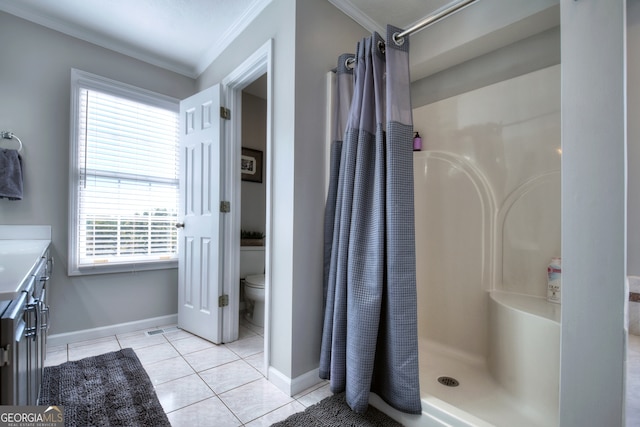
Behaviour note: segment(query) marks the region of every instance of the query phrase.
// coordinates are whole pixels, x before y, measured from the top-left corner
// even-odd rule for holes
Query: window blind
[[[102,264],[115,264],[146,263],[177,259],[177,235],[176,228],[179,194],[178,116],[177,112],[92,89],[80,88],[78,104],[77,181],[77,256],[79,269]]]

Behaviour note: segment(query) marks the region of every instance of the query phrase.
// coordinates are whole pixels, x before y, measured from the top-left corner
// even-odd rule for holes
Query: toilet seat
[[[265,285],[265,275],[263,274],[259,274],[255,275],[250,275],[245,278],[245,285],[252,288],[260,289],[264,289]]]

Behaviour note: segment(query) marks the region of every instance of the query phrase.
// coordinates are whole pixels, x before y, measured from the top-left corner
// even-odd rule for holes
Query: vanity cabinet
[[[0,405],[36,405],[38,398],[44,367],[49,319],[48,295],[53,264],[49,249],[49,242],[42,240],[27,241],[11,240],[0,240],[0,296]]]

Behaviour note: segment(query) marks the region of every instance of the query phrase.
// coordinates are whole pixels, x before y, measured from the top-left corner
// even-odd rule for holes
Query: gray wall
[[[292,378],[317,368],[322,321],[322,241],[324,198],[324,137],[325,73],[334,67],[338,54],[353,50],[357,41],[367,35],[366,31],[328,2],[284,0],[274,0],[196,81],[47,29],[4,13],[0,13],[0,56],[11,59],[0,64],[0,92],[4,97],[0,107],[0,128],[15,132],[25,142],[26,200],[19,202],[0,201],[0,222],[4,224],[51,224],[53,228],[53,252],[57,267],[53,278],[52,305],[52,335],[177,313],[177,270],[71,277],[66,276],[67,251],[67,218],[70,68],[77,68],[181,99],[219,82],[270,39],[274,39],[273,162],[273,247],[277,248],[272,258],[272,306],[271,365]]]
[[[344,52],[354,52],[358,41],[370,34],[326,1],[299,1],[296,10],[296,41],[295,56],[296,74],[295,97],[295,176],[294,199],[295,221],[293,225],[294,249],[293,260],[293,344],[296,354],[305,347],[305,358],[294,359],[294,373],[298,374],[318,368],[323,317],[322,306],[323,249],[324,211],[326,194],[324,181],[325,165],[323,161],[325,153],[325,143],[326,73],[337,66],[337,57]]]
[[[262,183],[247,181],[241,181],[241,230],[265,232],[266,210],[266,178],[264,170],[266,155],[267,109],[266,100],[259,98],[243,91],[242,98],[242,147],[263,151],[263,162]]]
[[[327,71],[334,68],[339,54],[354,49],[356,41],[368,33],[327,1],[274,0],[262,13],[198,79],[198,88],[203,89],[219,82],[272,37],[274,41],[273,112],[272,134],[273,142],[273,201],[271,243],[272,314],[271,319],[271,366],[292,379],[318,368],[319,349],[322,326],[322,249],[324,199],[324,136],[325,76]]]
[[[24,143],[25,196],[22,201],[0,200],[0,224],[46,224],[52,226],[52,251],[56,266],[53,277],[51,295],[51,335],[173,314],[177,313],[177,269],[146,272],[68,277],[66,273],[67,258],[70,95],[70,69],[76,68],[181,99],[194,93],[196,81],[45,28],[0,11],[0,91],[0,130],[12,130]]]
[[[295,0],[274,0],[262,12],[203,73],[197,80],[198,90],[202,90],[212,85],[220,82],[270,39],[274,39],[273,56],[273,93],[274,91],[272,134],[275,146],[273,151],[273,213],[274,221],[271,236],[272,247],[277,248],[272,258],[271,277],[273,285],[271,292],[273,304],[271,322],[272,333],[271,338],[271,364],[283,374],[291,377],[292,346],[291,341],[291,307],[292,237],[293,211],[292,207],[293,169],[293,150],[294,78],[295,74],[293,52],[294,47],[295,11]]]

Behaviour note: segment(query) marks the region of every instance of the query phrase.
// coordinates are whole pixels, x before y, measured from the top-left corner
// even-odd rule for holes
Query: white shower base
[[[549,307],[547,302],[538,298],[516,295],[493,294],[491,309],[495,318],[501,320],[503,315],[514,316],[509,321],[516,328],[493,330],[503,335],[498,339],[492,339],[490,352],[495,360],[502,360],[505,349],[510,360],[497,368],[498,372],[491,373],[487,362],[484,358],[468,354],[447,346],[424,339],[419,342],[420,364],[420,383],[423,415],[408,415],[393,409],[373,393],[369,403],[408,427],[450,426],[455,427],[547,427],[557,425],[557,415],[541,404],[532,400],[537,396],[517,395],[518,385],[527,388],[531,372],[522,376],[522,371],[530,370],[522,364],[530,364],[529,356],[514,343],[526,336],[525,342],[540,340],[546,345],[542,351],[553,353],[553,348],[545,343],[556,339],[559,332],[559,322],[552,321],[544,310],[558,310],[555,305]],[[460,383],[457,387],[450,387],[440,384],[437,379],[442,376],[453,377]],[[507,390],[495,378],[509,378],[512,391]],[[548,328],[550,321],[554,327]],[[520,372],[513,373],[514,368]],[[537,386],[530,384],[534,390]]]
[[[520,407],[517,401],[506,392],[492,377],[487,368],[485,362],[433,342],[424,341],[420,343],[420,377],[422,406],[423,412],[422,416],[411,416],[395,410],[389,406],[377,396],[372,395],[371,404],[400,422],[407,427],[447,426],[458,427],[488,427],[501,426],[538,427],[548,425],[542,420],[534,418]],[[441,375],[455,378],[460,384],[456,387],[447,387],[436,381]]]

